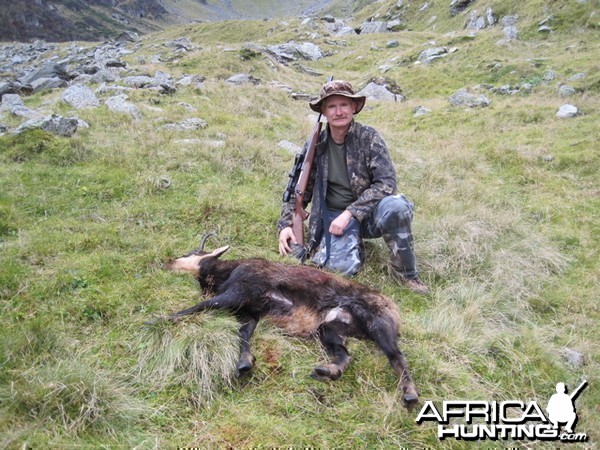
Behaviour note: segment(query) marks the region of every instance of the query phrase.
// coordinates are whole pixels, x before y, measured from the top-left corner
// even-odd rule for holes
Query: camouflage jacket
[[[386,145],[378,132],[373,128],[353,121],[345,138],[348,173],[351,188],[354,198],[354,202],[346,208],[360,222],[371,215],[380,200],[385,197],[396,193],[396,174]],[[304,198],[306,205],[313,200],[308,226],[307,247],[309,254],[314,252],[320,243],[323,233],[322,217],[325,206],[325,195],[327,191],[328,167],[328,160],[326,152],[329,130],[327,126],[321,133],[317,149],[312,174]],[[278,225],[278,231],[291,225],[293,212],[295,208],[295,199],[293,195],[289,202],[283,203],[281,215]],[[304,149],[309,145],[306,141]]]

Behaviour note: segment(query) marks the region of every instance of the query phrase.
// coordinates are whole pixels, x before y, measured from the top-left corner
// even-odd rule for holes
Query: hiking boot
[[[422,295],[428,295],[430,292],[429,288],[422,282],[418,276],[411,278],[407,278],[394,268],[392,264],[388,262],[387,269],[390,276],[395,279],[401,284],[408,289],[417,294]]]
[[[422,295],[428,295],[430,292],[429,288],[417,277],[416,278],[408,279],[401,277],[400,282],[408,289],[417,294]]]

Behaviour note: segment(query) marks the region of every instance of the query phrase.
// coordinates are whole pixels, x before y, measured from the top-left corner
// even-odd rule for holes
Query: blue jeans
[[[346,276],[352,276],[358,273],[364,262],[364,246],[362,240],[382,237],[389,249],[391,267],[399,275],[408,279],[415,278],[418,274],[413,247],[412,224],[414,205],[403,194],[385,197],[381,200],[370,217],[366,218],[362,224],[354,217],[342,236],[334,236],[329,233],[329,225],[343,211],[335,210],[327,210],[324,219],[324,234],[319,247],[312,261],[321,267],[340,273]]]

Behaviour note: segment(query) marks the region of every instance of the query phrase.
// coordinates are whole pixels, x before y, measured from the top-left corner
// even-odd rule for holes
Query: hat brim
[[[366,102],[366,96],[354,95],[349,95],[345,93],[340,93],[334,92],[321,98],[315,101],[309,103],[310,108],[315,112],[322,113],[321,108],[324,101],[328,98],[334,96],[341,96],[346,97],[351,99],[355,102],[357,106],[356,110],[354,114],[358,114],[363,108]]]

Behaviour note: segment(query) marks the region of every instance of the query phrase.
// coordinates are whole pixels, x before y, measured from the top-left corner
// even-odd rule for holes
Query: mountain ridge
[[[114,38],[125,31],[143,34],[186,23],[269,18],[289,15],[294,16],[316,13],[331,3],[331,0],[304,0],[288,4],[278,2],[191,0],[94,0],[90,1],[74,0],[40,2],[35,0],[25,0],[4,6],[0,11],[0,42],[14,41],[29,42],[38,39],[54,42],[77,41],[99,41]]]

